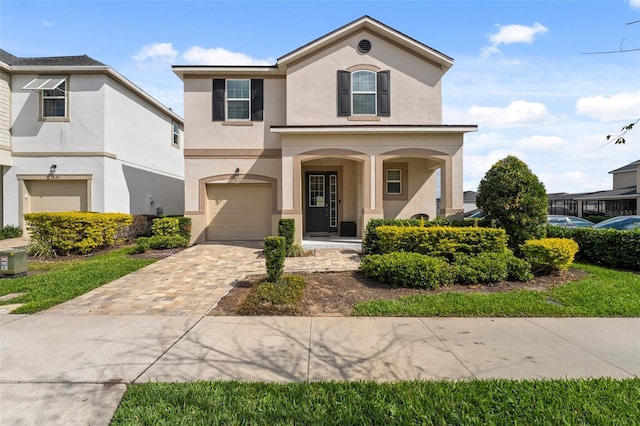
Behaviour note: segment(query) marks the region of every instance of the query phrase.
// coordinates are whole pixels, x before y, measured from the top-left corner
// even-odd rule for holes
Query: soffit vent
[[[370,41],[366,39],[362,39],[358,44],[358,48],[359,52],[364,53],[368,53],[371,49],[372,45]]]

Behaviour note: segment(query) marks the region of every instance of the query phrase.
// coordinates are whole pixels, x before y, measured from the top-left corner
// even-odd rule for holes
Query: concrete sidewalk
[[[108,424],[128,384],[152,381],[182,382],[200,380],[273,381],[364,380],[392,381],[417,379],[434,380],[469,380],[479,378],[554,378],[607,377],[624,378],[640,376],[640,318],[597,319],[593,318],[363,318],[136,316],[68,315],[44,313],[30,316],[4,315],[0,317],[0,424]]]

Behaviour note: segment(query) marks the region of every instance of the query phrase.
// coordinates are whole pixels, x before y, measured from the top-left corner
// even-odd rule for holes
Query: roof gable
[[[621,172],[634,171],[636,170],[639,165],[640,167],[640,160],[638,160],[633,162],[614,170],[613,170],[608,173],[612,174]]]
[[[453,59],[450,57],[386,25],[366,15],[317,39],[293,51],[278,58],[277,63],[278,67],[285,67],[289,64],[300,60],[307,57],[336,42],[362,30],[367,30],[381,37],[394,42],[399,45],[428,60],[437,63],[446,71],[453,65]]]

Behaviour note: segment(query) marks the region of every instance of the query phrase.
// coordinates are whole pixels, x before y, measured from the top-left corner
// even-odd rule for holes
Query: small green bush
[[[266,261],[266,267],[269,281],[276,283],[280,282],[282,278],[284,270],[284,265],[286,254],[286,237],[276,236],[265,237],[264,244],[264,249]]]
[[[362,261],[360,267],[365,276],[372,278],[382,283],[390,284],[397,287],[417,287],[436,288],[449,285],[454,281],[450,266],[445,260],[416,253],[395,252],[386,254],[365,256]]]
[[[179,235],[186,239],[190,241],[191,238],[192,220],[190,217],[179,216],[181,217],[178,217],[179,231]]]
[[[506,251],[502,253],[489,252],[481,253],[476,256],[461,255],[457,255],[452,266],[454,271],[455,281],[464,284],[487,283],[495,283],[503,280],[522,281],[528,281],[533,278],[530,264],[524,260],[518,258],[510,251]]]
[[[136,246],[140,246],[143,252],[149,249],[158,250],[162,250],[174,248],[184,248],[189,246],[189,241],[180,235],[155,235],[151,237],[141,237],[137,239]]]
[[[154,219],[153,220],[151,228],[153,236],[166,236],[179,235],[180,233],[179,221],[177,217],[163,217]]]
[[[275,283],[270,281],[262,281],[252,287],[249,293],[238,309],[238,313],[245,315],[299,315],[301,310],[299,304],[304,294],[304,290],[307,284],[306,280],[303,277],[295,275],[284,275],[279,283]]]
[[[525,259],[531,264],[534,273],[543,274],[548,274],[553,272],[567,270],[572,264],[575,256],[579,248],[577,243],[571,239],[563,238],[546,238],[538,240],[531,240],[527,241],[523,244],[521,249]]]
[[[1,228],[0,229],[0,240],[15,238],[21,237],[23,234],[23,232],[21,228],[17,226],[9,225],[7,225]]]
[[[295,219],[290,218],[286,219],[279,219],[278,230],[278,236],[285,237],[286,243],[286,250],[287,256],[292,257],[293,255],[293,248],[295,236]]]

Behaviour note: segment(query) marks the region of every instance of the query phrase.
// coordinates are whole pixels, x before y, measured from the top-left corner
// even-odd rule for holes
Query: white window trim
[[[225,116],[226,120],[231,121],[251,121],[251,79],[225,79]],[[249,84],[249,93],[247,98],[230,98],[228,95],[228,85],[230,81],[247,81]],[[229,114],[228,109],[229,101],[247,101],[248,105],[248,118],[229,118]]]
[[[398,168],[390,168],[385,170],[385,193],[388,195],[403,195],[402,188],[403,188],[402,179],[402,173],[403,173],[402,169]],[[399,183],[400,187],[400,191],[398,192],[389,192],[389,183]],[[389,179],[389,172],[399,172],[400,179]]]
[[[364,69],[359,69],[351,72],[351,115],[356,116],[377,116],[377,73],[373,71]],[[373,112],[363,113],[355,113],[354,106],[354,96],[357,94],[365,95],[369,94],[374,96],[374,108]],[[374,87],[373,91],[358,91],[354,90],[354,86],[355,80],[353,75],[357,73],[364,73],[373,74],[374,78]]]
[[[172,137],[171,142],[172,146],[176,147],[180,147],[180,125],[176,122],[172,122]]]
[[[68,79],[64,78],[64,79],[57,81],[53,88],[37,88],[40,93],[40,119],[44,121],[68,121],[69,117],[69,102],[68,98],[69,90],[68,84],[69,85]],[[45,100],[49,100],[52,99],[64,99],[64,116],[45,116]],[[64,94],[56,96],[45,96],[45,90],[59,90],[59,86],[63,84],[65,85]],[[32,82],[25,87],[29,86]],[[49,82],[53,80],[48,80]],[[42,87],[43,85],[39,86]]]

